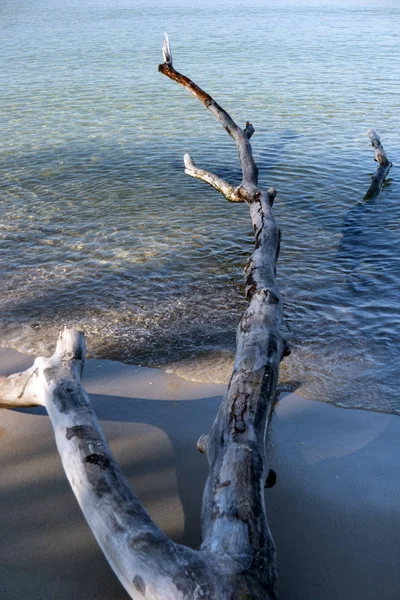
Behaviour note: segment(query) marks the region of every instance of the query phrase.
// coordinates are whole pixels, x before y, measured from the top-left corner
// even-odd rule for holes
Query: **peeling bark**
[[[378,163],[377,171],[365,196],[364,199],[369,200],[373,199],[378,195],[393,164],[388,159],[386,154],[381,144],[380,139],[375,130],[373,128],[367,132],[371,142],[371,144],[374,148],[375,155],[375,159]]]

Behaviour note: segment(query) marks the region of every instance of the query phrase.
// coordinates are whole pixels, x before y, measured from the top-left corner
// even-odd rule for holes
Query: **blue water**
[[[252,141],[262,185],[278,187],[274,210],[283,234],[278,276],[285,301],[285,335],[290,338],[294,351],[282,366],[281,385],[308,397],[338,404],[399,413],[400,193],[400,58],[399,54],[400,8],[397,2],[274,3],[257,1],[198,2],[192,7],[183,2],[168,2],[48,0],[1,1],[0,8],[0,199],[1,323],[2,345],[36,353],[51,353],[58,326],[75,323],[86,330],[90,355],[166,367],[187,378],[222,381],[228,377],[235,345],[235,328],[244,307],[242,269],[252,249],[252,229],[246,205],[229,205],[217,192],[183,174],[182,155],[189,150],[198,165],[213,170],[235,184],[240,182],[240,170],[233,141],[194,98],[158,72],[164,30],[169,32],[176,67],[206,89],[242,125],[249,119],[257,129]],[[374,126],[394,166],[384,189],[374,202],[362,200],[376,167],[366,131]]]

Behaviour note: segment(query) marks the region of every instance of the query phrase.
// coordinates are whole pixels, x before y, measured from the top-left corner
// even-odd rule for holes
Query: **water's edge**
[[[284,334],[294,351],[282,365],[282,382],[308,398],[323,398],[334,404],[396,413],[400,408],[399,392],[400,368],[400,173],[400,88],[398,78],[400,54],[395,52],[400,34],[400,8],[372,0],[365,6],[353,0],[330,2],[250,0],[243,11],[242,0],[199,0],[194,7],[179,0],[157,0],[150,6],[142,0],[34,1],[20,3],[4,0],[0,3],[0,131],[0,311],[1,344],[37,355],[49,355],[60,326],[76,326],[86,333],[90,356],[165,368],[187,379],[228,381],[235,351],[235,331],[246,304],[243,294],[243,268],[253,249],[253,234],[246,205],[231,205],[209,187],[184,175],[182,155],[190,151],[197,165],[213,171],[236,186],[241,178],[236,149],[228,135],[196,100],[158,73],[164,30],[169,32],[176,67],[206,89],[241,124],[251,120],[256,130],[251,143],[262,186],[278,189],[273,211],[283,236],[276,276],[284,299]],[[382,193],[373,201],[363,199],[376,168],[366,131],[372,126],[377,130],[393,167]]]

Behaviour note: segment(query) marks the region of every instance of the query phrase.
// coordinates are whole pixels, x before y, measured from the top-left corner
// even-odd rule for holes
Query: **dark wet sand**
[[[275,488],[265,491],[270,525],[278,550],[282,600],[398,600],[400,596],[400,417],[357,410],[343,410],[324,403],[306,401],[290,393],[280,400],[273,419],[269,449],[270,466],[277,471],[278,480]],[[126,594],[103,557],[79,509],[62,470],[49,421],[41,409],[15,411],[0,409],[0,598],[6,600],[97,600],[128,599]],[[88,360],[85,369],[85,382],[112,449],[134,489],[156,522],[175,540],[195,546],[200,542],[199,519],[202,491],[208,469],[206,459],[195,450],[198,437],[210,428],[225,386],[191,383],[160,371],[108,361]],[[31,364],[32,358],[7,350],[0,350],[0,362],[2,373],[24,369]]]

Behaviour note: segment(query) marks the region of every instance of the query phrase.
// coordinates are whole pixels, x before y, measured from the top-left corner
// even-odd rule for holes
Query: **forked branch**
[[[23,373],[2,378],[0,386],[0,407],[15,407],[40,405],[46,408],[53,426],[58,450],[69,482],[90,527],[113,570],[131,597],[137,600],[145,598],[156,600],[196,599],[195,588],[201,584],[207,599],[218,598],[213,571],[202,554],[175,544],[155,525],[132,490],[111,452],[83,385],[81,379],[85,356],[84,334],[75,330],[65,329],[60,335],[54,355],[50,358],[37,358],[33,367]]]
[[[192,158],[189,154],[185,154],[184,159],[185,173],[192,177],[209,184],[222,194],[229,202],[244,202],[244,198],[240,194],[237,189],[233,188],[229,183],[211,172],[197,168]]]
[[[216,118],[223,126],[228,133],[235,141],[238,151],[243,177],[241,186],[249,189],[257,185],[258,181],[258,169],[253,159],[251,146],[249,140],[255,130],[250,123],[246,123],[245,131],[238,127],[228,113],[205,91],[187,77],[175,70],[172,63],[172,56],[168,37],[165,33],[166,37],[163,49],[164,63],[159,65],[158,71],[180,84],[195,96]]]
[[[159,71],[186,88],[212,112],[236,142],[243,174],[242,184],[233,192],[248,203],[255,236],[255,249],[245,268],[245,287],[249,305],[240,322],[237,333],[237,350],[233,373],[229,385],[210,433],[201,437],[197,448],[208,456],[210,471],[203,498],[202,520],[203,538],[201,549],[214,555],[215,564],[229,564],[230,581],[225,583],[223,598],[277,599],[277,579],[274,544],[267,523],[264,501],[264,486],[271,485],[265,450],[265,436],[275,397],[280,359],[290,351],[280,332],[283,311],[282,301],[275,277],[280,243],[280,233],[272,212],[272,205],[276,195],[276,189],[264,190],[257,187],[258,171],[253,159],[249,140],[255,130],[249,122],[242,131],[224,109],[187,77],[177,72],[170,63],[164,62]],[[207,182],[227,196],[233,193],[231,186],[211,174],[197,169],[190,157],[185,156],[186,173]]]

